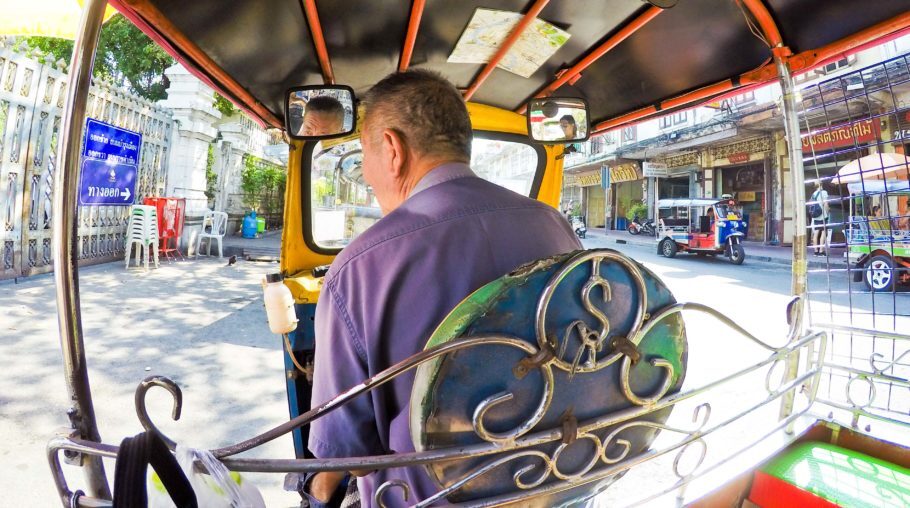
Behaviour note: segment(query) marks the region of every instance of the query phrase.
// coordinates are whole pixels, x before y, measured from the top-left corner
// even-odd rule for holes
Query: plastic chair
[[[207,255],[211,256],[212,241],[217,239],[219,258],[223,257],[222,240],[226,232],[227,224],[227,213],[207,210],[203,217],[203,227],[196,241],[195,257],[197,259],[201,248],[201,244],[204,239],[208,239],[207,248]]]
[[[158,257],[158,246],[159,240],[157,214],[153,206],[133,205],[127,229],[125,251],[125,268],[128,268],[133,245],[136,245],[136,266],[140,265],[140,258],[144,263],[145,270],[148,271],[148,259],[150,255],[154,255],[155,268],[159,268]]]

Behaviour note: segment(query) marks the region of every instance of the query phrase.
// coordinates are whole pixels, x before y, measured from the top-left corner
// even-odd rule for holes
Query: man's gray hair
[[[375,128],[380,125],[395,130],[413,150],[422,155],[442,155],[466,162],[470,161],[473,134],[470,119],[462,95],[451,83],[438,73],[426,70],[410,70],[405,72],[390,74],[371,88],[362,101],[374,132],[367,135],[375,135]]]

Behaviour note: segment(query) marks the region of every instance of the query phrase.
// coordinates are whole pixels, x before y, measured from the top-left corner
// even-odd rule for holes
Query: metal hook
[[[172,418],[175,421],[179,420],[182,409],[182,392],[179,386],[172,380],[164,376],[154,375],[146,378],[140,382],[136,389],[134,399],[137,416],[142,426],[148,431],[154,431],[159,434],[169,449],[175,450],[176,446],[176,442],[169,438],[154,424],[149,416],[145,399],[146,393],[153,387],[157,386],[165,389],[171,394],[173,399]]]
[[[387,508],[384,498],[385,493],[393,488],[398,488],[402,490],[403,501],[408,502],[410,495],[410,488],[408,484],[401,480],[390,480],[390,481],[383,483],[377,490],[374,495],[374,502],[381,508]]]

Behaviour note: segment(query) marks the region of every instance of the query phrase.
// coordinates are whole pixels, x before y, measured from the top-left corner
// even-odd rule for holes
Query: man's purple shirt
[[[337,256],[325,279],[315,318],[316,351],[312,401],[315,406],[422,350],[431,334],[453,308],[476,289],[527,262],[582,248],[564,217],[553,208],[477,177],[466,164],[448,163],[434,169],[420,180],[405,202],[358,237]],[[363,395],[312,423],[308,447],[319,458],[379,455],[414,451],[409,431],[409,401],[414,375],[413,370],[378,389]],[[382,470],[357,479],[363,505],[372,507],[375,490],[387,480],[404,480],[410,487],[410,504],[439,492],[439,487],[422,467]],[[384,496],[389,506],[402,505],[401,489],[393,489]]]

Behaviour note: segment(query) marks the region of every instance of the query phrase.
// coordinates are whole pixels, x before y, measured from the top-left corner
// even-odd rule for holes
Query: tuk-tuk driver
[[[315,317],[316,348],[312,399],[315,406],[422,350],[435,328],[453,308],[476,289],[527,262],[582,248],[567,222],[556,209],[477,177],[470,167],[473,128],[461,95],[451,83],[434,72],[416,70],[393,74],[376,84],[363,100],[367,112],[361,136],[364,177],[373,190],[385,216],[346,247],[334,261],[325,278]],[[308,447],[319,458],[379,455],[414,451],[409,431],[409,401],[414,375],[412,371],[312,422]],[[374,471],[354,471],[364,506],[375,506],[374,494],[383,483],[392,479],[407,482],[412,503],[439,491],[422,466]],[[306,483],[312,507],[328,501],[343,477],[343,473],[320,473]],[[401,488],[388,490],[383,498],[388,507],[405,505]]]
[[[326,96],[318,96],[311,99],[306,105],[302,123],[302,130],[299,135],[308,136],[320,136],[337,134],[343,131],[343,127],[345,112],[341,103],[332,97]]]

